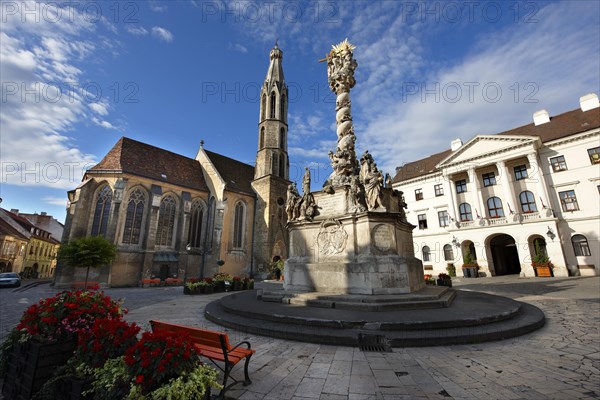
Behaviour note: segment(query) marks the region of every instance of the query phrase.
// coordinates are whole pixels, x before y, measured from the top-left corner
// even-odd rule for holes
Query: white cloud
[[[91,23],[75,8],[70,11],[54,3],[45,8],[34,2],[25,2],[18,8],[18,12],[12,15],[3,15],[3,28],[1,33],[0,59],[2,63],[3,98],[0,116],[2,123],[2,132],[0,136],[1,184],[28,186],[43,186],[61,189],[72,188],[81,180],[84,170],[97,162],[93,155],[82,152],[67,134],[77,123],[90,119],[94,112],[106,117],[109,105],[102,101],[87,107],[85,92],[79,86],[83,73],[79,64],[97,53],[100,45],[91,42],[84,37],[98,27]],[[22,10],[37,10],[53,14],[59,9],[63,18],[48,16],[21,15]]]
[[[60,197],[46,196],[42,198],[43,203],[59,206],[66,206],[67,202],[67,198],[65,197]]]
[[[163,1],[149,0],[148,3],[150,9],[154,12],[163,12],[167,11],[167,9],[166,2]]]
[[[144,28],[140,26],[132,26],[128,25],[126,28],[126,31],[131,34],[138,36],[144,36],[148,34],[150,32]]]
[[[117,128],[109,122],[105,120],[101,120],[95,117],[93,117],[92,120],[95,124],[104,128],[109,129],[117,130]]]
[[[152,35],[160,40],[164,41],[168,43],[172,42],[173,40],[173,34],[168,30],[164,28],[156,26],[152,28]]]
[[[236,51],[243,53],[247,53],[248,51],[248,49],[244,46],[238,43],[233,44],[229,43],[228,45],[228,49]]]

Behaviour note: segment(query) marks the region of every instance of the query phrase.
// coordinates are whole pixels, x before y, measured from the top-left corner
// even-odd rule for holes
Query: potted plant
[[[437,284],[439,286],[443,286],[452,287],[452,281],[450,275],[449,275],[445,273],[441,273],[438,275]]]
[[[435,280],[431,274],[425,274],[424,276],[425,284],[428,285],[435,285]]]
[[[479,276],[478,274],[479,266],[476,260],[474,260],[468,248],[464,257],[462,266],[463,272],[464,277],[468,277],[475,278]]]
[[[535,247],[535,251],[536,253],[532,261],[532,267],[534,268],[535,276],[540,277],[553,277],[553,270],[554,266],[547,255],[542,251],[540,247],[538,242],[536,240]]]
[[[456,268],[453,263],[450,263],[446,268],[447,271],[449,276],[452,277],[456,277]]]
[[[232,280],[232,289],[233,291],[237,291],[242,290],[242,281],[240,277],[238,276],[234,276]]]
[[[244,288],[247,290],[253,290],[254,288],[254,279],[246,277],[245,279],[244,277]]]
[[[206,284],[205,288],[205,292],[206,294],[210,294],[214,293],[214,289],[215,287],[213,281],[213,279],[209,277],[205,278],[203,280]]]

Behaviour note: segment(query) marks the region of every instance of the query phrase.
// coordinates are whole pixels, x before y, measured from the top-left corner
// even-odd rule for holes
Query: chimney
[[[402,171],[403,166],[397,166],[395,170],[397,175],[399,172],[400,174],[401,169]]]
[[[39,215],[43,216],[47,216],[47,212],[41,212],[41,214]]]
[[[10,212],[17,215],[19,214],[19,209],[11,209]]]
[[[451,150],[454,151],[458,150],[463,144],[462,140],[459,138],[458,138],[451,141]]]
[[[550,121],[549,113],[545,110],[539,110],[533,114],[533,119],[535,127],[536,126],[547,123]]]
[[[597,97],[599,96],[594,93],[590,93],[580,97],[580,107],[583,112],[600,107],[599,98]]]

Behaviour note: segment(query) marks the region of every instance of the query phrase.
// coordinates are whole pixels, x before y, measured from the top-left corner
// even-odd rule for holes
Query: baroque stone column
[[[449,212],[451,216],[455,221],[459,221],[460,219],[459,213],[457,211],[457,203],[455,189],[452,183],[452,178],[448,175],[443,175],[444,183],[444,189],[447,194]]]
[[[474,166],[470,166],[468,170],[468,174],[471,185],[471,195],[473,206],[475,213],[474,219],[477,219],[477,214],[481,218],[485,218],[486,214],[485,206],[482,199],[481,194],[478,177]]]
[[[504,212],[507,216],[512,210],[512,213],[520,213],[520,209],[517,205],[515,199],[515,195],[513,187],[508,177],[509,172],[504,161],[498,161],[496,164],[497,169],[500,176],[500,182],[502,186],[503,194],[505,203],[508,205],[508,213]]]
[[[530,166],[530,170],[533,170],[533,166],[537,166],[537,176],[528,176],[529,179],[535,180],[536,184],[538,198],[541,202],[540,207],[538,207],[539,210],[552,208],[550,206],[546,183],[544,177],[543,172],[537,158],[537,153],[528,153],[527,156]]]

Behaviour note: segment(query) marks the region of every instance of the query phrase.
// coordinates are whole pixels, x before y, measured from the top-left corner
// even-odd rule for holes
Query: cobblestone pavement
[[[514,276],[474,279],[454,278],[455,287],[465,290],[475,290],[502,295],[533,304],[541,308],[547,316],[546,326],[536,332],[509,340],[480,344],[414,348],[396,348],[393,353],[372,353],[349,347],[318,345],[263,337],[224,329],[204,319],[203,310],[207,303],[223,295],[184,296],[133,310],[127,317],[148,328],[149,319],[161,319],[188,325],[228,331],[232,342],[248,339],[257,351],[250,364],[250,373],[253,383],[247,387],[237,386],[228,392],[228,396],[240,399],[322,399],[326,400],[417,399],[581,399],[600,398],[600,277],[579,278],[540,278],[522,279]],[[234,369],[234,376],[241,378],[242,367]]]

